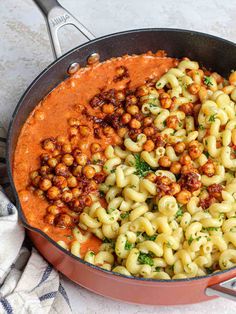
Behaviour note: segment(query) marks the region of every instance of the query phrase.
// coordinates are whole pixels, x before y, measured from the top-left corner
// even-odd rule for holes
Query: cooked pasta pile
[[[101,152],[95,152],[88,165],[80,171],[90,179],[100,175],[97,181],[99,192],[92,192],[83,207],[75,226],[73,225],[73,240],[69,245],[62,241],[58,243],[75,255],[81,257],[80,246],[93,234],[102,241],[99,252],[88,250],[82,258],[87,262],[124,275],[158,279],[177,279],[207,275],[216,271],[228,269],[236,265],[236,123],[236,72],[232,72],[228,81],[222,78],[219,74],[200,69],[198,63],[185,58],[156,81],[137,88],[129,98],[129,104],[125,106],[118,119],[114,115],[112,123],[121,140],[115,145],[109,145]],[[109,117],[113,113],[114,105],[107,102],[102,107]],[[96,95],[90,105],[100,107],[101,97]]]

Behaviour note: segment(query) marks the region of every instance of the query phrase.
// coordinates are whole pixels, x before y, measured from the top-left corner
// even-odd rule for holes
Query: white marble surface
[[[148,0],[144,1],[138,0],[89,0],[61,0],[60,2],[85,24],[96,36],[123,30],[145,27],[169,27],[191,29],[210,33],[236,42],[236,21],[235,17],[236,7],[236,0],[200,0],[196,1],[180,0]],[[34,77],[52,61],[52,55],[43,17],[31,0],[0,0],[0,18],[1,22],[0,31],[0,122],[7,127],[14,108],[21,94]],[[64,279],[65,285],[71,301],[73,312],[78,314],[107,313],[131,313],[174,313],[178,314],[191,313],[211,314],[220,313],[228,314],[236,313],[236,306],[233,302],[221,299],[189,306],[167,307],[139,306],[113,301],[89,292]],[[67,29],[61,33],[62,42],[66,48],[71,48],[81,42],[81,37]]]

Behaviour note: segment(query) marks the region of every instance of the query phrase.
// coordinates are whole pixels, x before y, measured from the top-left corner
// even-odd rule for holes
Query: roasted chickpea
[[[54,200],[53,204],[56,206],[60,209],[61,207],[61,209],[65,207],[65,206],[64,202],[60,199],[56,200]]]
[[[73,170],[73,175],[75,176],[79,176],[82,172],[82,165],[80,165],[76,166]]]
[[[231,73],[229,77],[229,81],[231,85],[236,86],[236,71],[235,71]]]
[[[128,124],[131,120],[131,114],[127,113],[124,113],[121,118],[121,122],[124,124]]]
[[[72,152],[72,148],[70,143],[65,143],[67,144],[63,144],[62,147],[62,152],[65,153],[71,153]]]
[[[137,97],[134,96],[136,95],[128,95],[126,98],[126,104],[129,105],[136,105],[138,101]]]
[[[174,182],[169,185],[170,189],[169,192],[171,195],[175,195],[179,193],[181,190],[181,188],[179,184],[175,182]]]
[[[194,111],[194,107],[192,103],[188,102],[190,103],[181,104],[183,105],[179,106],[179,109],[185,113],[187,115],[191,115],[189,116],[193,115]]]
[[[143,148],[144,150],[150,152],[154,150],[155,146],[154,142],[152,140],[148,140],[144,143]]]
[[[197,174],[197,169],[192,166],[194,165],[190,164],[186,164],[188,165],[183,165],[181,169],[181,174],[187,174],[191,172],[196,172]]]
[[[57,227],[65,229],[63,228],[69,228],[73,226],[73,222],[72,217],[67,214],[62,214],[58,215],[54,221]]]
[[[172,116],[168,116],[166,120],[166,125],[168,128],[177,129],[179,125],[179,121],[177,116],[175,115],[170,115]]]
[[[72,188],[77,187],[78,183],[76,177],[75,176],[71,176],[67,179],[67,183],[68,187]]]
[[[51,168],[55,168],[58,163],[57,159],[55,158],[50,158],[47,162],[49,167]]]
[[[29,174],[31,175],[29,176],[31,180],[32,180],[38,176],[39,176],[39,175],[38,171],[33,171]]]
[[[60,195],[60,191],[58,187],[54,186],[53,186],[47,190],[47,197],[52,200],[56,200],[59,199]]]
[[[62,163],[60,163],[55,167],[55,171],[56,175],[61,176],[68,176],[68,169],[66,165]]]
[[[117,115],[121,115],[125,112],[123,108],[122,109],[121,107],[117,109],[116,112]]]
[[[145,117],[143,121],[143,125],[146,127],[151,126],[153,122],[153,118],[149,117]]]
[[[91,166],[88,165],[83,168],[83,173],[88,179],[92,179],[95,175],[95,173],[96,173],[94,168]]]
[[[44,192],[40,189],[38,189],[34,191],[34,194],[38,197],[42,199],[44,199],[45,195],[44,197]]]
[[[167,109],[171,107],[172,103],[172,102],[171,98],[164,98],[162,99],[161,100],[161,104],[162,108]]]
[[[50,205],[49,207],[48,205],[47,212],[53,215],[56,215],[60,213],[60,209],[55,205]]]
[[[186,147],[185,143],[183,142],[179,142],[174,145],[174,149],[177,154],[179,154],[183,153]]]
[[[112,127],[108,126],[104,128],[103,131],[104,135],[108,136],[108,137],[113,135],[114,133],[114,129]]]
[[[57,149],[55,149],[52,153],[52,157],[55,158],[53,157],[58,157],[60,155],[60,151]]]
[[[118,76],[122,76],[127,72],[127,68],[123,66],[120,66],[116,68],[116,75]]]
[[[119,137],[123,138],[126,134],[128,130],[126,130],[128,129],[124,127],[119,129],[118,129],[117,133]]]
[[[175,161],[173,162],[172,163],[170,169],[170,171],[174,174],[179,174],[181,170],[181,166],[182,167],[180,163],[176,161]]]
[[[183,165],[187,165],[191,163],[191,161],[192,161],[190,156],[187,154],[183,154],[180,158],[179,162]]]
[[[139,112],[139,107],[136,105],[131,105],[127,106],[127,109],[126,109],[129,114],[134,115],[138,114]]]
[[[68,140],[66,136],[60,136],[62,135],[58,136],[57,136],[56,140],[59,145],[62,145],[68,142]]]
[[[191,192],[190,192],[187,190],[183,190],[177,194],[176,197],[177,201],[181,204],[186,204],[190,201],[191,197]]]
[[[194,160],[198,158],[202,153],[204,148],[202,144],[196,141],[193,141],[197,143],[192,144],[192,141],[189,145],[189,149],[188,150],[190,157]]]
[[[78,164],[79,165],[83,166],[86,165],[86,164],[88,160],[88,158],[86,154],[80,152],[80,153],[75,155],[75,159]]]
[[[69,130],[69,135],[72,136],[77,136],[78,134],[78,128],[74,127],[70,127]]]
[[[90,134],[90,130],[89,127],[82,125],[80,126],[79,127],[79,131],[82,137],[86,137]]]
[[[62,158],[62,164],[63,162],[66,166],[70,166],[72,165],[74,161],[74,157],[73,156],[69,154],[65,154]]]
[[[77,188],[73,188],[71,191],[73,196],[73,198],[77,198],[81,195],[82,191],[81,190]]]
[[[123,101],[125,99],[125,95],[123,91],[118,91],[116,94],[116,99],[119,101]]]
[[[112,104],[104,104],[102,107],[102,109],[103,113],[108,114],[112,114],[114,111],[114,105]]]
[[[55,176],[53,179],[53,185],[61,189],[63,189],[67,187],[67,181],[65,177],[61,176]]]
[[[141,126],[141,122],[134,118],[130,121],[130,123],[129,124],[132,129],[139,129]]]
[[[52,214],[48,214],[44,217],[44,221],[49,224],[52,225],[54,224],[55,217],[56,216]]]
[[[168,156],[162,156],[158,161],[159,165],[162,167],[163,167],[167,168],[171,166],[171,161]]]
[[[200,88],[200,85],[195,83],[193,83],[188,86],[188,90],[191,94],[195,95],[199,92]]]
[[[86,196],[82,196],[81,201],[81,203],[83,207],[87,206],[91,206],[92,204],[92,198],[88,195],[84,195]]]
[[[39,185],[40,179],[41,181],[41,176],[38,176],[34,177],[32,180],[31,178],[31,182],[34,187],[38,187]]]
[[[76,118],[70,118],[68,121],[68,122],[70,126],[74,126],[78,127],[80,125],[80,121]]]
[[[212,177],[215,173],[215,168],[213,162],[210,160],[208,160],[207,163],[204,164],[201,168],[203,173],[209,177]]]
[[[163,99],[170,99],[170,95],[168,93],[164,92],[162,92],[161,94],[159,90],[160,96],[161,101]]]
[[[64,191],[61,196],[62,201],[64,201],[66,203],[70,202],[71,200],[72,202],[73,196],[73,195],[71,191]]]
[[[90,191],[94,191],[97,190],[98,186],[96,182],[94,181],[96,180],[90,180],[88,187],[88,188]],[[95,177],[97,174],[93,177],[95,178]]]
[[[152,182],[155,183],[157,179],[157,176],[153,173],[148,173],[145,177],[145,179],[147,179]]]
[[[52,186],[52,182],[48,179],[44,178],[45,179],[40,180],[39,184],[39,188],[44,191],[46,191]]]
[[[53,151],[55,149],[55,145],[53,139],[52,139],[48,138],[50,139],[45,139],[43,142],[42,146],[43,148],[44,149],[48,151]]]
[[[41,169],[40,167],[39,171],[42,176],[45,176],[49,174],[50,173],[50,169],[49,166],[43,165],[45,166],[41,166]]]
[[[96,153],[101,151],[101,145],[98,143],[92,143],[90,147],[90,149],[92,153]]]
[[[154,135],[155,131],[153,127],[146,127],[143,129],[143,133],[147,136],[151,136]]]
[[[148,87],[145,85],[138,87],[137,91],[136,92],[136,96],[140,97],[148,95],[149,91]]]

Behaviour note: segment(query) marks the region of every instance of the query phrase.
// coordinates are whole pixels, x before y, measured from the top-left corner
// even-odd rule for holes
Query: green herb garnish
[[[139,175],[140,177],[144,177],[148,172],[152,170],[150,166],[140,157],[140,154],[136,154],[134,155],[135,159],[135,166],[136,170],[135,174]]]
[[[213,86],[212,79],[210,76],[205,76],[204,79],[204,84],[208,86]]]
[[[133,248],[133,244],[127,241],[126,240],[125,246],[125,250],[131,250]]]
[[[201,124],[199,124],[199,130],[205,130],[205,127]]]
[[[214,114],[209,117],[209,122],[214,122],[216,118],[216,114]]]
[[[158,266],[154,269],[158,272],[160,272],[162,270],[160,266],[159,268]]]
[[[105,195],[104,191],[99,191],[100,197],[103,198],[105,197]]]
[[[207,152],[203,152],[207,158],[209,158],[210,154]]]
[[[214,271],[210,266],[209,268],[205,268],[205,269],[208,275],[209,274],[213,273],[213,271]]]
[[[218,231],[219,229],[219,227],[203,227],[203,230],[210,231]]]
[[[129,216],[129,212],[124,212],[126,213],[123,213],[120,215],[121,219],[124,219],[128,217]]]
[[[91,251],[90,253],[89,251],[90,256],[94,256],[95,254],[95,253]]]
[[[153,259],[150,256],[150,254],[145,254],[147,253],[140,252],[138,258],[138,262],[141,264],[146,264],[152,266],[154,265]]]
[[[176,211],[176,216],[174,217],[178,218],[183,216],[183,211],[181,207],[179,205],[179,208],[177,212]]]
[[[192,236],[192,234],[188,240],[188,244],[191,245],[192,241],[194,240]]]
[[[157,236],[157,235],[148,236],[145,231],[142,235],[145,239],[146,240],[155,241]]]

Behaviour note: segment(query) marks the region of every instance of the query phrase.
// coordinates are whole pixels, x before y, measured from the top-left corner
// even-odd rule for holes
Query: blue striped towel
[[[5,133],[2,127],[0,126],[0,220],[0,314],[11,314],[15,313],[20,314],[30,313],[34,314],[59,313],[67,314],[72,313],[69,301],[66,293],[60,281],[60,276],[58,272],[41,257],[25,238],[24,228],[18,223],[18,214],[16,208],[9,200],[4,192],[3,188],[7,188],[8,184],[5,174],[4,160],[5,150]]]

